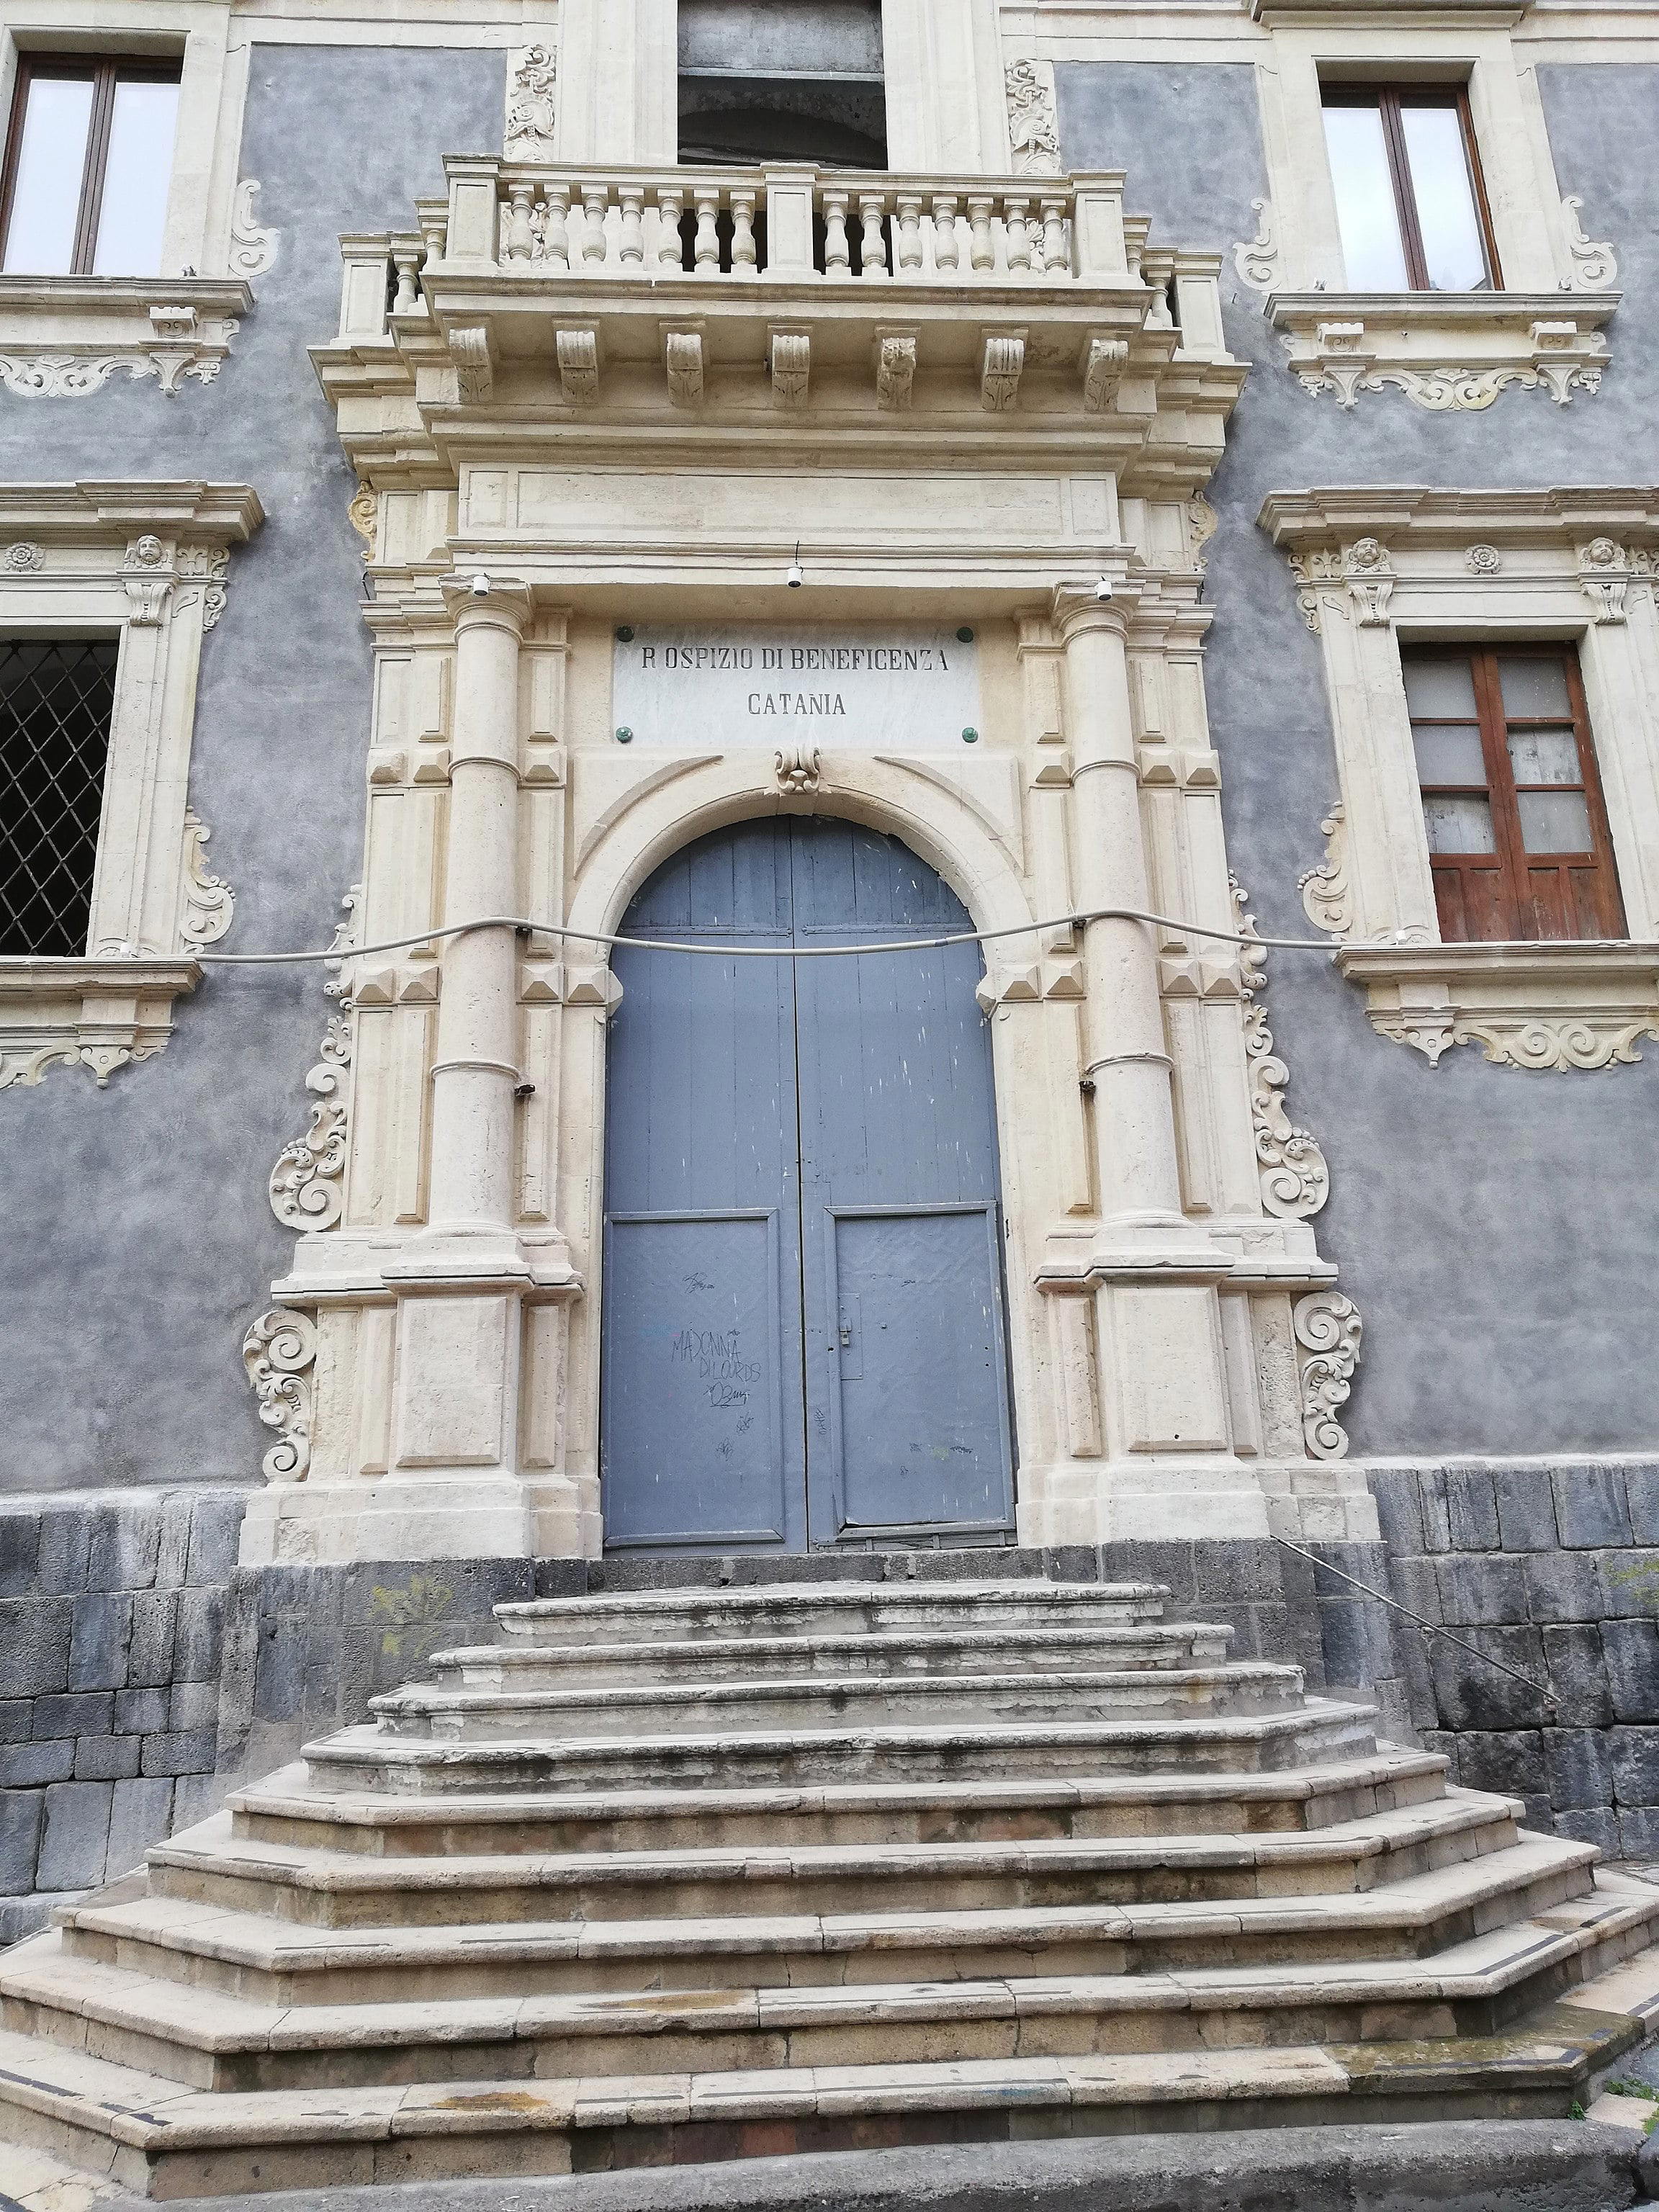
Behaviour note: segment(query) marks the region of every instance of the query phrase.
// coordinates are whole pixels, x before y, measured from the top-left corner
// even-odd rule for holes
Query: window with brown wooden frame
[[[1402,664],[1442,939],[1448,942],[1610,939],[1624,935],[1624,917],[1576,651],[1568,644],[1495,647],[1407,647]]]
[[[132,277],[159,275],[177,120],[180,66],[167,60],[25,54],[20,57],[0,191],[0,270],[29,275],[92,274]]]
[[[1348,289],[1364,291],[1474,290],[1502,287],[1465,87],[1458,85],[1384,85],[1326,83],[1322,88],[1324,127]]]

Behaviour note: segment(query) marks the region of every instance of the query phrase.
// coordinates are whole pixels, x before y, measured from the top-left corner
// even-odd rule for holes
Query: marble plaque
[[[908,624],[854,626],[787,625],[678,626],[641,624],[614,643],[613,721],[638,744],[773,748],[799,743],[866,750],[926,747],[962,749],[964,729],[979,730],[980,708],[977,645],[950,628]]]

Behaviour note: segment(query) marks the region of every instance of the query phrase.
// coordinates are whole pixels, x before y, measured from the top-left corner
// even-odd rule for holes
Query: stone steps
[[[817,1632],[811,1635],[744,1637],[739,1648],[744,1675],[758,1682],[857,1675],[901,1680],[911,1676],[986,1675],[1021,1669],[1041,1674],[1203,1668],[1224,1665],[1234,1632],[1223,1625],[1179,1621],[967,1628]],[[440,1686],[528,1690],[633,1685],[642,1676],[682,1684],[730,1678],[734,1662],[733,1639],[708,1636],[696,1640],[563,1644],[538,1641],[438,1650],[428,1662]]]
[[[1445,1944],[1448,1922],[1466,1925],[1469,1912],[1442,1912],[1425,1893],[1407,1921],[1439,1954],[1427,1971],[1415,1956],[1362,1965],[1346,1950],[1338,1962],[1294,1957],[1267,1972],[1197,1965],[1200,1947],[1184,1971],[806,1987],[683,1990],[309,2007],[264,2004],[64,1955],[56,1931],[26,1944],[3,1976],[6,2028],[202,2088],[234,2093],[443,2081],[552,2080],[666,2070],[699,2072],[1061,2056],[1432,2037],[1455,2033],[1473,2009],[1481,2031],[1503,2024],[1500,1999],[1604,1942],[1646,1923],[1651,1905],[1588,1898],[1576,1908]],[[1364,1908],[1340,1915],[1350,1946],[1363,1942]],[[1517,1893],[1522,1904],[1549,1887],[1540,1873]]]
[[[322,1794],[299,1764],[228,1798],[237,1837],[386,1858],[509,1853],[933,1842],[1054,1838],[1243,1836],[1305,1833],[1440,1799],[1447,1763],[1442,1754],[1391,1749],[1304,1771],[1090,1777],[1056,1780],[866,1784],[597,1794]]]
[[[460,2089],[447,2082],[235,2095],[199,2091],[80,2053],[0,2032],[0,2087],[14,2138],[109,2175],[128,2189],[163,2197],[498,2173],[524,2176],[884,2144],[995,2142],[1100,2133],[1457,2118],[1487,2110],[1493,2068],[1504,2070],[1505,2109],[1517,2115],[1561,2112],[1636,2036],[1632,2024],[1594,2028],[1561,2007],[1526,2039],[1445,2039],[1428,2055],[1422,2042],[942,2062],[533,2081],[518,2078]]]
[[[1375,1748],[1372,1709],[1310,1698],[1277,1714],[1203,1718],[938,1725],[831,1727],[792,1730],[733,1729],[719,1733],[450,1743],[401,1735],[374,1724],[345,1731],[304,1752],[309,1772],[324,1788],[508,1790],[561,1785],[630,1788],[843,1783],[850,1779],[927,1781],[963,1778],[1067,1777],[1113,1771],[1157,1774],[1188,1770],[1232,1772],[1301,1767]]]
[[[1170,1591],[1150,1583],[1091,1585],[1000,1581],[943,1584],[937,1583],[823,1583],[706,1590],[680,1589],[507,1603],[495,1608],[496,1619],[507,1638],[556,1644],[682,1643],[712,1638],[800,1638],[819,1634],[1013,1627],[1159,1621]]]
[[[0,1962],[0,2134],[167,2196],[460,2174],[513,2175],[881,2142],[1006,2139],[1010,2134],[1522,2112],[1558,2116],[1636,2033],[1626,2019],[1557,2001],[1641,1947],[1659,1921],[1659,1888],[1595,1875],[1591,1848],[1516,1831],[1512,1801],[1444,1789],[1443,1759],[1376,1744],[1369,1707],[1305,1696],[1296,1669],[1189,1662],[1211,1632],[1163,1622],[1159,1590],[888,1584],[641,1595],[507,1608],[510,1660],[469,1651],[258,1787]],[[1083,1648],[1129,1665],[1048,1664]]]
[[[237,1837],[224,1814],[151,1853],[149,1893],[315,1927],[690,1918],[831,1912],[866,1907],[988,1911],[1099,1904],[1344,1894],[1368,1891],[1516,1844],[1512,1802],[1462,1792],[1437,1802],[1304,1836],[984,1840],[618,1853],[488,1854],[383,1860]]]

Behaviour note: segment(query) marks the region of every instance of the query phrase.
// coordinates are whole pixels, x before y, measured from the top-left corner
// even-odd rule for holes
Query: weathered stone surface
[[[1560,1540],[1556,1525],[1553,1487],[1547,1469],[1511,1468],[1499,1471],[1493,1479],[1501,1548],[1509,1552],[1550,1551],[1559,1548]]]
[[[1609,1621],[1601,1626],[1608,1686],[1615,1717],[1621,1721],[1659,1720],[1659,1630],[1652,1620]]]
[[[0,1697],[24,1697],[64,1690],[67,1681],[72,1613],[70,1603],[64,1598],[27,1597],[0,1601]]]
[[[1620,1808],[1659,1806],[1659,1728],[1618,1727],[1610,1731],[1612,1772],[1615,1801]]]
[[[1632,1536],[1621,1470],[1594,1462],[1561,1465],[1551,1469],[1555,1495],[1557,1524],[1562,1546],[1571,1548],[1630,1545]]]
[[[33,1703],[33,1735],[40,1740],[108,1732],[112,1725],[113,1698],[108,1692],[84,1692],[41,1696]]]
[[[107,1691],[125,1687],[128,1680],[127,1663],[133,1625],[133,1597],[118,1591],[89,1595],[74,1599],[67,1683],[70,1691]]]
[[[77,1738],[74,1748],[73,1776],[76,1779],[125,1779],[138,1774],[142,1739],[130,1735],[92,1735]]]
[[[1555,1810],[1584,1810],[1607,1808],[1613,1801],[1612,1751],[1607,1730],[1554,1728],[1543,1731],[1543,1746],[1550,1802]]]
[[[70,1778],[74,1771],[75,1746],[73,1740],[65,1738],[12,1745],[0,1748],[0,1788],[10,1790],[33,1787]]]
[[[40,1790],[9,1787],[0,1791],[0,1894],[16,1896],[33,1891],[39,1838],[43,1819],[43,1796]]]
[[[40,1847],[37,1884],[41,1889],[73,1889],[88,1887],[102,1879],[106,1863],[113,1784],[108,1781],[69,1782],[49,1787],[45,1793],[45,1827]]]
[[[1541,1634],[1547,1680],[1559,1701],[1554,1717],[1559,1726],[1604,1728],[1615,1717],[1601,1629],[1591,1624],[1545,1626]]]

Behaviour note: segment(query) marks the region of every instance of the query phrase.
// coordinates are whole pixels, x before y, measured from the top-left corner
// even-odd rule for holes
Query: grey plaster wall
[[[1438,1067],[1370,1032],[1360,999],[1317,956],[1278,953],[1269,963],[1268,1018],[1292,1074],[1289,1110],[1315,1129],[1332,1165],[1333,1194],[1316,1231],[1366,1320],[1365,1361],[1345,1419],[1357,1453],[1540,1455],[1641,1449],[1659,1441],[1659,1364],[1649,1356],[1659,1310],[1654,1253],[1659,1187],[1645,1171],[1659,1107],[1659,1047],[1638,1066],[1588,1074],[1531,1074],[1486,1066],[1470,1047],[1449,1053]],[[1659,106],[1659,70],[1617,65],[1539,69],[1561,191],[1583,196],[1588,234],[1617,241],[1626,301],[1608,332],[1614,358],[1600,394],[1559,409],[1544,393],[1510,390],[1486,413],[1430,415],[1395,393],[1365,395],[1351,412],[1304,393],[1286,369],[1257,297],[1237,282],[1230,248],[1255,231],[1250,201],[1267,191],[1252,70],[1241,64],[1063,64],[1057,72],[1062,143],[1068,165],[1127,169],[1128,208],[1152,216],[1154,240],[1223,253],[1224,316],[1232,350],[1255,362],[1211,495],[1221,519],[1211,549],[1208,685],[1231,861],[1267,933],[1307,933],[1296,881],[1323,856],[1319,819],[1339,791],[1317,645],[1296,613],[1285,566],[1254,523],[1267,491],[1315,484],[1423,483],[1462,486],[1654,483],[1659,471],[1651,370],[1659,299],[1659,172],[1640,157]]]
[[[261,180],[260,219],[282,231],[281,252],[216,381],[164,399],[153,384],[115,380],[94,398],[58,401],[0,397],[0,472],[15,480],[149,477],[246,480],[258,489],[269,519],[247,550],[232,554],[228,610],[204,644],[190,797],[213,831],[212,866],[236,888],[237,914],[226,951],[327,944],[343,893],[359,872],[370,659],[358,609],[357,544],[344,515],[354,486],[305,349],[332,335],[337,318],[340,233],[409,225],[413,197],[441,188],[441,155],[500,145],[503,60],[489,52],[254,46],[240,173]],[[0,1488],[17,1492],[138,1482],[255,1481],[263,1442],[240,1367],[239,1340],[293,1248],[267,1207],[264,1182],[280,1146],[306,1126],[303,1082],[331,1009],[314,969],[210,972],[161,1057],[118,1073],[101,1093],[82,1071],[54,1068],[40,1085],[0,1094],[0,1207],[9,1262],[0,1273]]]

